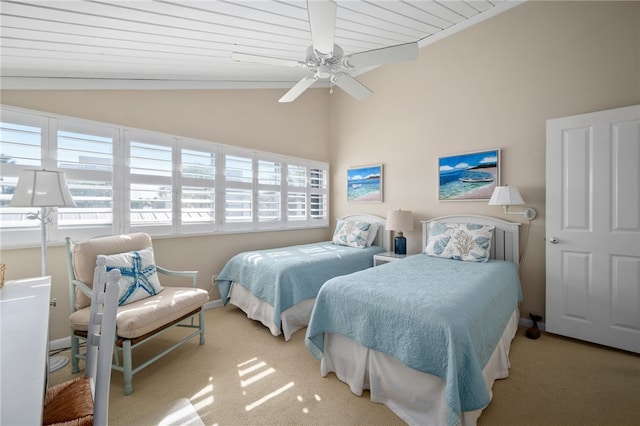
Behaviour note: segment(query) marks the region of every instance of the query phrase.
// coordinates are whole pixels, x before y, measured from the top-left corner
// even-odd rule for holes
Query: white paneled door
[[[640,105],[547,121],[546,183],[546,330],[553,333],[640,353]]]

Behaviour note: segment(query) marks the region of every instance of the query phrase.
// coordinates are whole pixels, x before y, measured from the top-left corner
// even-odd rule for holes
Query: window
[[[246,227],[241,224],[252,224],[253,220],[253,194],[252,190],[253,178],[253,172],[252,159],[248,157],[230,154],[224,154],[224,184],[225,188],[224,223],[228,224],[237,230]]]
[[[328,207],[328,197],[327,193],[328,183],[327,169],[313,168],[310,171],[310,202],[309,206],[311,219],[318,220],[322,220],[326,218],[326,214]]]
[[[33,114],[23,114],[10,111],[2,111],[0,122],[0,223],[2,229],[2,246],[6,246],[8,241],[13,238],[27,244],[33,244],[40,241],[40,222],[36,220],[30,220],[29,215],[38,211],[26,208],[10,208],[9,204],[15,190],[20,170],[27,168],[39,168],[46,167],[42,160],[45,147],[43,141],[45,137],[42,130],[47,127],[47,119]]]
[[[265,159],[257,161],[258,173],[257,181],[258,195],[258,204],[257,209],[258,217],[258,221],[263,224],[269,224],[275,226],[280,225],[282,221],[281,188],[282,174],[283,170],[282,165],[282,161]]]
[[[188,232],[192,230],[200,230],[205,231],[216,224],[215,200],[216,196],[215,186],[216,180],[216,153],[196,149],[190,149],[182,144],[183,146],[180,152],[180,205],[181,215],[180,230]]]
[[[49,127],[55,130],[55,147],[58,169],[65,173],[70,191],[76,204],[76,208],[58,208],[58,229],[65,229],[66,235],[77,237],[88,236],[92,233],[81,232],[82,229],[89,230],[103,229],[103,233],[111,233],[114,223],[114,150],[119,141],[117,129],[113,128],[83,123],[78,123],[66,120],[50,120]]]
[[[129,213],[125,219],[131,229],[154,233],[171,233],[173,222],[173,138],[147,133],[125,131],[125,137],[126,151],[125,158],[129,163],[129,168],[125,170],[125,176],[129,183],[125,196],[127,201]]]
[[[34,209],[9,207],[20,170],[27,168],[57,169],[65,172],[70,190],[77,207],[53,209],[51,224],[47,224],[49,240],[60,240],[65,236],[84,238],[100,235],[142,231],[155,235],[193,234],[219,232],[240,232],[328,226],[328,164],[266,153],[205,141],[53,115],[18,108],[2,106],[0,125],[0,234],[4,247],[40,244],[40,222],[28,219]]]

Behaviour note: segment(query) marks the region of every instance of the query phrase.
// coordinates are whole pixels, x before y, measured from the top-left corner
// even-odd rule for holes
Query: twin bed
[[[518,224],[480,216],[450,216],[423,222],[423,253],[357,273],[329,280],[319,291],[306,334],[306,346],[321,362],[321,374],[325,376],[332,371],[358,395],[369,388],[371,401],[385,404],[403,420],[412,425],[442,425],[475,424],[483,408],[489,403],[494,380],[508,376],[510,342],[515,335],[519,319],[518,302],[522,299],[518,271]],[[458,247],[469,243],[468,234],[474,235],[481,248]],[[492,228],[490,234],[482,233]],[[490,246],[485,239],[488,235]]]
[[[286,338],[294,331],[307,325],[305,343],[309,351],[321,361],[321,373],[324,377],[332,371],[358,395],[369,388],[372,401],[385,404],[404,421],[413,425],[475,424],[482,410],[491,401],[491,390],[494,380],[508,376],[510,345],[517,329],[519,318],[518,303],[522,298],[518,270],[519,249],[518,224],[483,216],[446,216],[423,222],[422,243],[424,253],[371,268],[367,267],[351,273],[342,273],[334,266],[330,267],[335,274],[310,290],[299,302],[295,285],[278,285],[271,287],[281,293],[288,288],[295,295],[282,297],[289,302],[268,302],[274,298],[258,296],[254,287],[229,283],[229,301],[239,306],[252,318],[258,317],[276,336],[282,328]],[[256,260],[278,257],[277,253],[270,250],[249,254]],[[327,265],[319,267],[303,264],[302,269],[316,271],[306,274],[307,278],[318,275]],[[256,271],[240,277],[248,282]],[[367,253],[372,266],[373,253]]]
[[[339,219],[335,230],[343,233],[336,232],[332,241],[308,244],[272,249],[243,252],[233,257],[225,266],[216,280],[223,302],[233,304],[245,312],[249,318],[259,321],[268,328],[274,336],[284,335],[285,340],[289,341],[293,333],[307,325],[317,293],[322,285],[331,278],[373,267],[373,256],[384,251],[388,244],[388,233],[384,231],[385,219],[374,215],[350,215]],[[346,224],[369,224],[369,228],[357,235],[366,237],[367,241],[346,240]]]

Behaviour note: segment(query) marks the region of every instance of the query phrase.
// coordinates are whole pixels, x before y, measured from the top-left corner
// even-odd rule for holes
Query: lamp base
[[[58,370],[66,365],[69,361],[67,357],[59,356],[51,356],[49,359],[49,373],[51,373]]]
[[[402,232],[399,232],[399,235],[395,237],[394,242],[394,253],[398,255],[406,255],[406,239],[403,235]]]

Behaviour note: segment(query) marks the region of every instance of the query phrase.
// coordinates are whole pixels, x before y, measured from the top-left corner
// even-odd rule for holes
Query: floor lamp
[[[42,276],[47,276],[47,225],[53,221],[49,216],[53,207],[76,207],[68,187],[65,176],[62,171],[42,170],[21,170],[15,191],[10,203],[10,207],[40,207],[40,211],[35,213],[28,213],[27,218],[33,220],[39,220],[41,225],[41,264]],[[48,365],[49,372],[55,371],[67,364],[68,358],[60,356],[53,356],[49,358]]]

